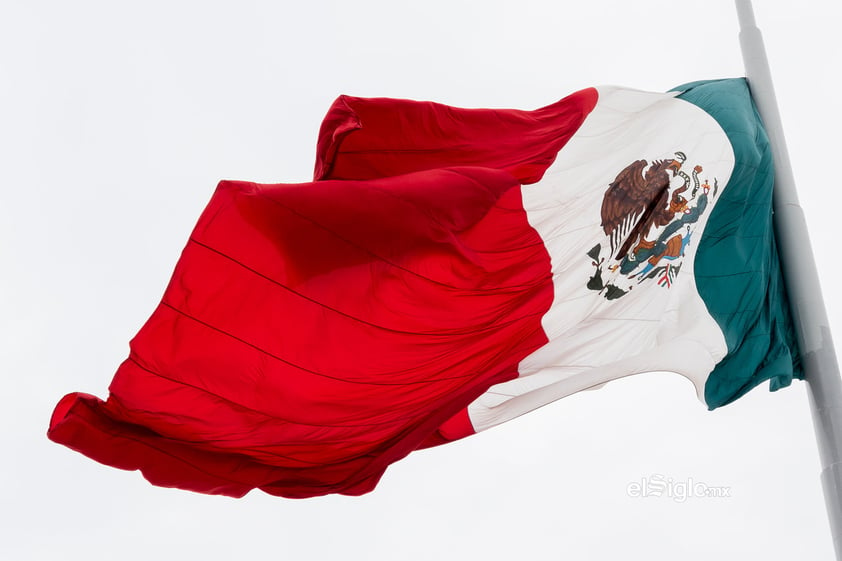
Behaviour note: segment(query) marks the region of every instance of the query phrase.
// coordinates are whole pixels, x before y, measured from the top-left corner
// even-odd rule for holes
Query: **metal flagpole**
[[[796,326],[822,466],[821,478],[837,560],[842,561],[842,383],[803,212],[799,204],[761,32],[756,26],[751,0],[735,0],[741,29],[739,34],[746,75],[753,97],[768,134],[775,163],[774,218],[783,272]]]

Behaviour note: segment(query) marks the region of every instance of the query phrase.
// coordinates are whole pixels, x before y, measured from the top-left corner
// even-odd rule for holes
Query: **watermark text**
[[[670,498],[677,502],[682,503],[691,498],[731,498],[731,488],[726,486],[713,486],[701,481],[697,481],[690,477],[683,479],[677,479],[659,474],[654,474],[648,477],[644,477],[637,481],[630,482],[626,488],[627,496],[635,498]]]

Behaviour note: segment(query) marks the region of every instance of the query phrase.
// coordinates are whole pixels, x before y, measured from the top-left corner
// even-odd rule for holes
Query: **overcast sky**
[[[83,391],[102,397],[133,336],[156,305],[191,229],[220,178],[293,183],[311,178],[317,129],[327,107],[338,94],[426,99],[460,106],[538,108],[588,85],[615,84],[660,91],[692,80],[742,75],[736,14],[731,0],[460,1],[355,1],[120,2],[7,0],[0,5],[0,252],[0,370],[5,387],[0,422],[2,500],[0,508],[0,558],[12,560],[214,560],[231,559],[337,560],[564,559],[587,560],[832,559],[832,549],[819,481],[820,470],[804,383],[773,394],[762,387],[721,410],[706,412],[686,379],[662,372],[614,382],[600,390],[576,395],[483,434],[413,455],[390,468],[376,490],[367,496],[288,500],[254,492],[239,500],[153,487],[138,474],[105,467],[47,440],[45,433],[53,406],[66,392]],[[834,0],[770,1],[755,3],[757,21],[765,35],[796,179],[808,220],[832,328],[842,326],[842,303],[835,287],[840,199],[834,165],[839,161],[839,28],[842,6]],[[729,498],[630,497],[628,486],[656,476],[728,489]]]

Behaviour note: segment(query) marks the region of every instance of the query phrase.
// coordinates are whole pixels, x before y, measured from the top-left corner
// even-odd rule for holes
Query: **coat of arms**
[[[700,183],[699,175],[704,171],[702,165],[694,165],[690,176],[682,170],[688,157],[679,150],[672,159],[654,160],[651,164],[643,159],[636,161],[621,170],[604,194],[601,210],[601,224],[606,240],[592,248],[587,254],[596,270],[587,284],[588,288],[598,292],[609,300],[620,298],[641,283],[655,278],[661,287],[670,288],[681,268],[684,256],[697,222],[718,190],[718,183],[715,177],[712,188],[707,179]]]

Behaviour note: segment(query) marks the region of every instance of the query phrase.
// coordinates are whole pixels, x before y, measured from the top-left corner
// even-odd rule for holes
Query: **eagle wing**
[[[601,213],[603,230],[610,240],[611,251],[620,246],[615,258],[622,259],[640,236],[645,236],[653,222],[660,218],[659,211],[667,211],[669,203],[668,190],[670,181],[667,171],[671,162],[657,159],[647,170],[648,161],[644,160],[637,160],[622,170],[611,184],[604,195]]]
[[[647,182],[643,172],[648,164],[646,160],[641,159],[634,162],[619,172],[615,179],[609,186],[604,196],[601,210],[602,226],[605,234],[611,237],[615,231],[630,217],[642,213],[646,207],[646,186]]]

